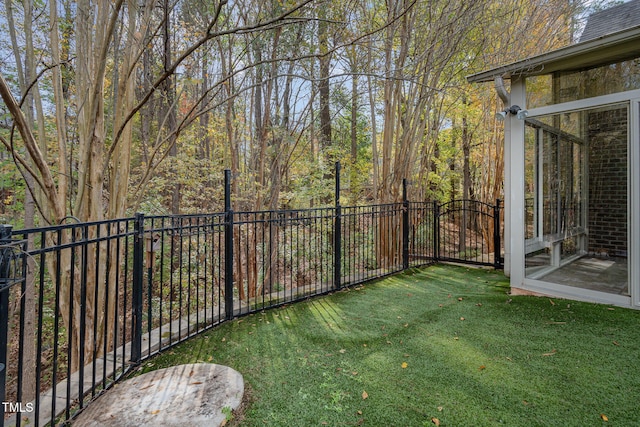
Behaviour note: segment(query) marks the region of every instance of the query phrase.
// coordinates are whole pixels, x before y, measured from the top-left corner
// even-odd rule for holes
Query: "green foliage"
[[[233,413],[231,408],[227,406],[226,406],[222,408],[222,412],[225,416],[225,421],[228,422],[233,420],[234,418]]]
[[[13,224],[16,229],[20,229],[24,221],[24,198],[26,187],[20,173],[13,162],[10,154],[5,151],[4,146],[0,150],[0,223],[7,224]],[[7,137],[3,133],[2,137]]]

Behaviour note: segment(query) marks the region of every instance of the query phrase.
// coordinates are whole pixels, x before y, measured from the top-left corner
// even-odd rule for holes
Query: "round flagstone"
[[[213,364],[200,363],[176,366],[147,373],[118,384],[87,406],[73,423],[74,427],[104,426],[115,427],[146,426],[219,426],[224,424],[232,411],[240,405],[244,391],[244,383],[242,375],[229,367]]]

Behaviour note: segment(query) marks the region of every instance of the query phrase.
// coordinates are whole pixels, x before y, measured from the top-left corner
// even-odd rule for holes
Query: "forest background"
[[[505,1],[501,0],[364,0],[226,0],[209,2],[154,0],[1,0],[0,23],[0,221],[18,228],[54,224],[71,215],[82,222],[130,216],[137,210],[151,215],[222,211],[223,169],[231,169],[234,211],[305,208],[330,204],[333,197],[334,161],[342,162],[342,202],[348,204],[396,202],[401,196],[402,178],[409,179],[411,201],[471,198],[491,203],[502,196],[503,158],[503,129],[493,115],[504,108],[491,85],[468,85],[465,75],[576,42],[587,15],[595,10],[611,5],[612,1],[560,0]]]

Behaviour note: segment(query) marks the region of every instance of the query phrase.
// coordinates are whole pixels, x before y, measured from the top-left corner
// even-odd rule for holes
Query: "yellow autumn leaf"
[[[440,426],[440,422],[438,418],[432,417],[431,421],[434,425],[439,426]]]
[[[606,422],[608,421],[608,417],[604,414],[600,414],[601,419]]]
[[[402,368],[404,369],[408,367],[408,363],[407,362],[403,362],[401,365]]]
[[[365,390],[364,392],[363,390],[362,397],[363,400],[368,398],[368,394]]]

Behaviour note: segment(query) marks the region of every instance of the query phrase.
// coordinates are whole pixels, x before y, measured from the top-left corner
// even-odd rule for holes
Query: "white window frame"
[[[524,277],[524,273],[526,242],[522,240],[521,258],[518,263],[522,269],[522,287],[528,290],[540,292],[551,295],[573,299],[606,303],[622,306],[640,308],[640,89],[605,95],[541,107],[528,110],[529,117],[534,118],[540,116],[591,109],[615,104],[628,103],[629,113],[628,127],[627,166],[628,193],[627,198],[628,230],[627,235],[629,252],[628,257],[628,288],[630,296],[616,295],[575,287],[566,286],[535,279]],[[520,141],[512,141],[524,145],[524,140]],[[525,227],[523,222],[519,227]]]

